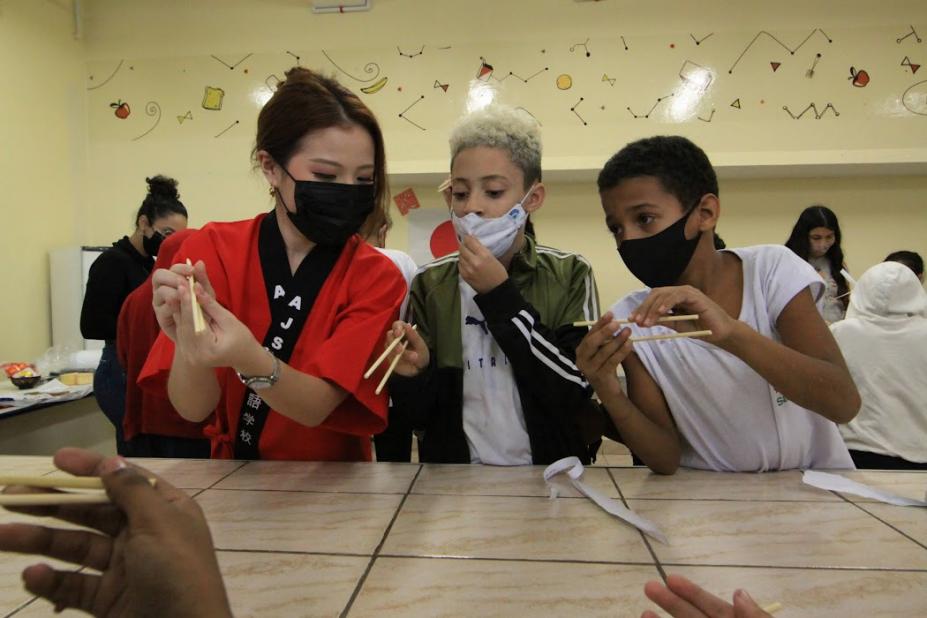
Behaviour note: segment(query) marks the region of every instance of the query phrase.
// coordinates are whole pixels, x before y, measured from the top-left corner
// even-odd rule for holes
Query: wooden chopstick
[[[763,611],[769,614],[773,614],[777,612],[783,608],[782,604],[778,602],[775,602],[770,604],[763,607]]]
[[[196,298],[194,277],[191,275],[187,277],[190,291],[194,323],[194,331],[198,334],[206,329],[205,320],[202,310]],[[185,263],[189,266],[194,267],[191,261],[188,257]]]
[[[392,351],[405,337],[405,330],[402,335],[394,340],[374,362],[368,370],[364,373],[363,378],[368,379]],[[412,326],[412,330],[417,330],[417,324]]]
[[[438,186],[437,191],[438,193],[442,193],[446,191],[451,185],[452,183],[452,178],[448,178],[445,180]]]
[[[45,493],[23,494],[0,494],[0,506],[43,506],[85,504],[106,504],[110,502],[106,493],[96,492],[92,493]]]
[[[79,477],[45,476],[39,477],[16,475],[0,475],[0,486],[6,487],[15,485],[39,488],[78,489],[104,489],[104,485],[99,477]],[[149,478],[149,483],[154,487],[157,481],[155,478]]]
[[[101,491],[95,491],[84,493],[38,493],[16,494],[0,494],[0,507],[11,506],[45,506],[79,504],[105,504],[110,502],[106,493]],[[60,489],[64,488],[77,489],[105,489],[100,477],[72,477],[50,476],[36,477],[17,475],[2,475],[0,479],[0,486],[22,486],[40,488]],[[157,479],[149,477],[148,482],[154,488],[157,484]]]
[[[629,341],[634,342],[644,342],[682,338],[697,338],[710,336],[714,333],[710,330],[701,330],[703,331],[681,332],[670,334],[659,335],[639,337],[633,337],[629,338]]]
[[[700,317],[696,314],[690,315],[675,315],[665,316],[657,320],[657,322],[669,322],[692,321],[696,320]],[[574,328],[575,327],[593,326],[598,321],[578,321],[573,323]],[[633,323],[633,321],[629,319],[618,319],[612,321],[622,324],[626,324]]]
[[[375,390],[375,394],[379,395],[382,391],[388,380],[402,356],[408,345],[408,340],[402,344],[400,352],[394,357],[380,382]]]

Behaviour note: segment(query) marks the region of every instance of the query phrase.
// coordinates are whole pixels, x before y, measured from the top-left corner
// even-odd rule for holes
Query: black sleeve
[[[431,351],[430,364],[417,375],[410,378],[394,373],[389,380],[389,393],[394,405],[394,409],[405,416],[414,429],[422,429],[426,427],[428,418],[433,415],[433,409],[437,402],[435,352]]]
[[[584,377],[575,364],[575,349],[589,330],[568,323],[553,330],[541,322],[538,312],[524,298],[511,280],[511,278],[485,294],[478,294],[475,299],[486,320],[487,326],[498,344],[510,361],[519,390],[533,393],[535,401],[545,402],[544,409],[553,413],[574,413],[591,397],[591,390]]]
[[[118,256],[114,255],[113,250],[106,250],[91,266],[81,312],[80,327],[82,335],[85,339],[104,340],[115,340],[117,327],[118,314],[127,294],[125,269]]]

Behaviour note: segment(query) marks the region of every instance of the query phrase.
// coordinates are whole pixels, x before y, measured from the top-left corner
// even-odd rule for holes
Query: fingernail
[[[101,466],[101,474],[110,474],[127,468],[127,462],[122,457],[116,456],[105,460]]]
[[[734,594],[735,597],[739,597],[743,600],[753,603],[754,602],[752,598],[747,591],[742,589],[737,589]]]

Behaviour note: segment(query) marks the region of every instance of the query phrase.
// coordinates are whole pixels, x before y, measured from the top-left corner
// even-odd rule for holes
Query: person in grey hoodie
[[[861,276],[852,292],[846,319],[830,326],[839,345],[861,396],[862,406],[857,417],[839,428],[857,468],[904,469],[927,469],[927,366],[927,294],[915,274],[906,266],[897,262],[883,262],[869,269]]]

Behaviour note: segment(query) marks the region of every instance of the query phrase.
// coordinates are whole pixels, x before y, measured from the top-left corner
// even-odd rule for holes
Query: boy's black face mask
[[[288,216],[298,230],[308,239],[320,245],[339,247],[344,245],[349,238],[360,229],[367,217],[375,208],[375,189],[373,184],[349,184],[295,180],[285,167],[283,169],[295,184],[295,213],[288,210]]]
[[[664,230],[650,237],[631,240],[621,241],[618,248],[619,255],[632,274],[650,288],[671,286],[676,283],[690,262],[701,236],[701,231],[692,239],[685,238],[685,225],[697,205],[697,203],[676,222]]]

